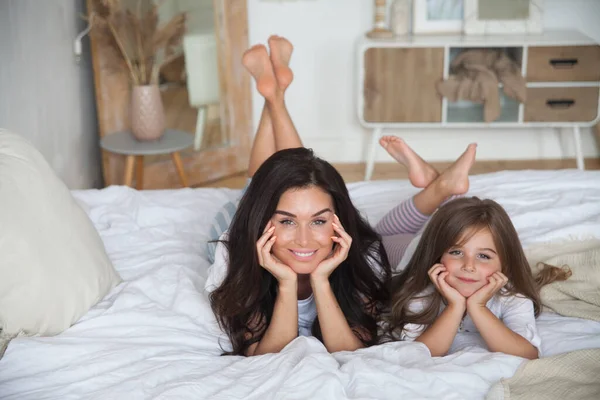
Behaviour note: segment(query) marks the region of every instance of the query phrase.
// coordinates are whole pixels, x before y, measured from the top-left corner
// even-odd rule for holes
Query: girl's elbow
[[[525,356],[525,358],[529,359],[530,360],[534,360],[539,358],[539,353],[538,349],[532,346],[532,349],[529,350]]]
[[[445,349],[439,348],[435,346],[432,346],[425,341],[418,337],[413,341],[418,342],[423,344],[426,346],[430,353],[431,357],[443,357],[447,355],[449,350],[450,349]]]

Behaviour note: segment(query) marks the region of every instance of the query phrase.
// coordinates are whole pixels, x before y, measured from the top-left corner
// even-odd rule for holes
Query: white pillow
[[[55,335],[65,330],[81,317],[122,280],[113,267],[106,253],[101,239],[85,212],[79,206],[65,185],[56,175],[40,153],[23,137],[0,129],[0,327],[4,338],[19,335]]]

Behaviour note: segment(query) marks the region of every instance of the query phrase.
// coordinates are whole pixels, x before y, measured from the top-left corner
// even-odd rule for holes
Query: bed
[[[222,204],[237,197],[239,191],[228,189],[186,189],[159,191],[138,191],[125,187],[112,186],[102,190],[73,191],[74,195],[88,214],[103,239],[107,252],[123,281],[73,326],[58,336],[13,339],[0,363],[0,399],[248,399],[395,399],[399,398],[472,399],[485,398],[495,382],[513,375],[522,362],[521,358],[474,349],[438,358],[431,358],[426,348],[420,343],[395,342],[356,351],[328,354],[322,344],[313,338],[298,337],[280,353],[250,358],[221,356],[220,341],[223,337],[212,314],[204,289],[208,266],[205,245],[211,220]],[[494,199],[503,204],[511,216],[525,247],[556,240],[600,237],[600,171],[561,170],[557,171],[508,171],[472,176],[470,194]],[[538,319],[544,357],[589,348],[600,348],[600,322],[561,316],[545,311]],[[373,224],[400,200],[415,193],[408,180],[349,183],[350,193],[357,207]]]

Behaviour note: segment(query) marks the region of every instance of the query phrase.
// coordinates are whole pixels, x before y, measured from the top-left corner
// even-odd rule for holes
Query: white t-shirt
[[[529,341],[533,346],[537,348],[541,357],[541,339],[537,330],[533,304],[531,300],[520,295],[512,295],[506,296],[497,294],[486,303],[487,308],[511,330]],[[463,319],[449,351],[451,353],[473,346],[487,349],[487,346],[470,316],[467,314]],[[425,329],[425,325],[411,324],[406,324],[401,334],[401,340],[414,341]],[[413,312],[418,312],[424,309],[426,305],[426,299],[418,299],[412,301],[409,306],[409,310]],[[445,305],[441,305],[438,315],[444,310]]]
[[[312,294],[307,298],[302,300],[298,300],[298,328],[300,336],[312,336],[312,326],[317,315],[316,303],[314,299],[314,295]]]

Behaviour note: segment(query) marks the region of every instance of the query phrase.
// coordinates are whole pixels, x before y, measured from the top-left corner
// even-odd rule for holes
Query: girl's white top
[[[529,341],[533,346],[537,348],[541,357],[541,339],[537,330],[533,304],[531,300],[520,295],[507,295],[497,294],[486,303],[487,308],[511,330]],[[451,353],[473,346],[487,349],[487,346],[470,316],[467,314],[463,319],[449,351]],[[425,329],[425,325],[407,324],[402,331],[400,336],[402,340],[414,341]],[[409,306],[409,310],[414,313],[421,311],[426,307],[426,299],[416,299],[411,302]],[[438,315],[444,310],[445,305],[441,305]]]

